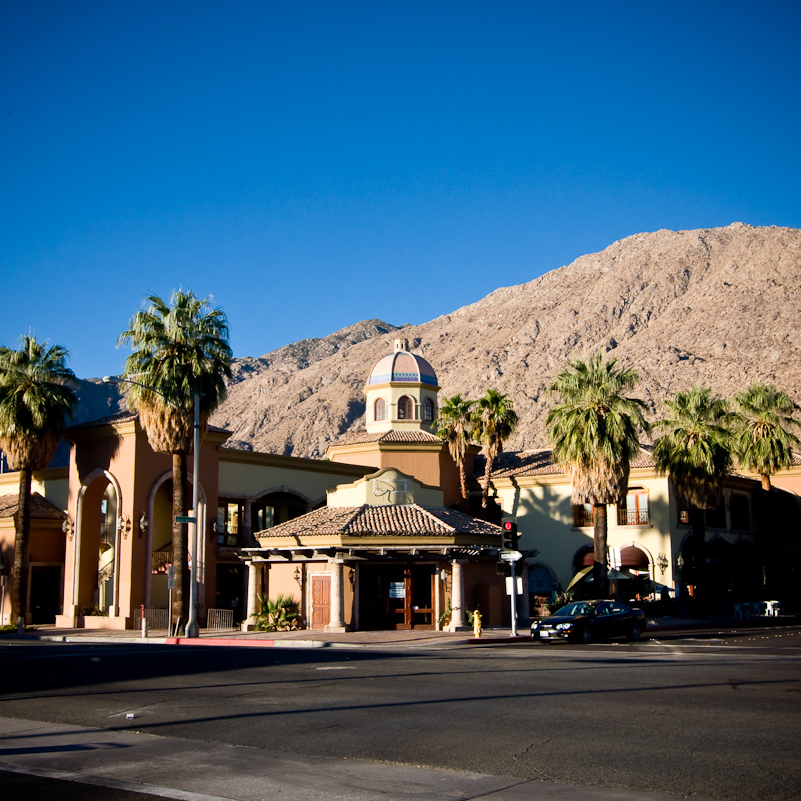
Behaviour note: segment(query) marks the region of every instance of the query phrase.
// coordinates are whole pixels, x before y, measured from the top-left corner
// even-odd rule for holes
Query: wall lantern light
[[[669,563],[668,559],[664,553],[659,553],[659,554],[656,560],[656,564],[660,569],[662,575],[664,575]]]
[[[120,515],[118,519],[118,528],[122,533],[124,539],[127,539],[132,529],[132,525],[131,521],[130,516],[126,515]]]
[[[294,573],[294,578],[299,585],[301,585],[302,581],[302,574],[299,567],[296,567]]]
[[[75,527],[73,521],[68,514],[66,518],[63,522],[62,526],[62,530],[67,536],[68,540],[72,541],[74,534]]]
[[[140,539],[146,532],[149,524],[145,512],[142,512],[138,522],[139,528],[139,535]]]

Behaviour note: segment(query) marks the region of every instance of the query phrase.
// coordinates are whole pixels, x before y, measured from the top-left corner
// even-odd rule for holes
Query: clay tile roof
[[[334,445],[343,445],[358,444],[374,442],[397,443],[412,443],[416,442],[433,443],[442,443],[441,439],[435,435],[423,430],[393,430],[381,433],[365,433],[357,434],[335,442]]]
[[[38,493],[34,492],[31,496],[31,517],[35,519],[41,519],[62,520],[66,519],[66,514],[53,505]],[[5,495],[0,497],[0,518],[8,518],[13,516],[17,512],[19,495]]]
[[[566,471],[553,461],[551,449],[541,449],[511,453],[504,453],[498,460],[496,468],[492,472],[492,478],[506,478],[541,475],[566,475]],[[636,458],[631,463],[631,468],[654,468],[654,461],[648,446],[644,446]]]
[[[326,535],[375,536],[452,536],[459,534],[482,536],[501,535],[502,531],[500,527],[447,508],[426,508],[413,504],[408,505],[341,507],[324,507],[256,534],[257,540],[266,541],[272,538],[321,536]]]

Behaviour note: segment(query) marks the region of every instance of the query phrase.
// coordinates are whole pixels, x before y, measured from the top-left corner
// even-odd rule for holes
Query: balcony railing
[[[167,574],[167,568],[173,564],[173,555],[171,550],[167,550],[165,551],[158,551],[152,552],[151,563],[151,572],[154,574]]]
[[[575,528],[584,527],[593,527],[593,513],[591,509],[586,509],[579,507],[574,507],[573,512],[573,524]]]
[[[221,529],[218,523],[217,538],[217,543],[219,547],[246,547],[251,544],[251,528],[247,526],[233,525],[229,524]]]
[[[622,526],[631,525],[649,525],[650,522],[648,509],[634,509],[618,508],[618,525]]]

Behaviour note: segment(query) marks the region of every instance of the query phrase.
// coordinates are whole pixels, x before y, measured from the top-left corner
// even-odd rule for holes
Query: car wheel
[[[592,641],[592,632],[589,626],[586,626],[580,630],[578,637],[579,643],[586,645],[590,644]]]
[[[629,639],[636,642],[640,639],[641,630],[639,622],[635,621],[632,624],[630,632]]]

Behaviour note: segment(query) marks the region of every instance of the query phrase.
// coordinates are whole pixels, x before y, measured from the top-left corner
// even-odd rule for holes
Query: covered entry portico
[[[341,485],[329,491],[326,506],[255,534],[260,547],[244,549],[241,557],[249,564],[248,623],[258,612],[258,597],[292,596],[298,601],[306,627],[332,630],[353,629],[437,629],[443,612],[451,611],[450,629],[464,626],[465,592],[470,592],[471,604],[480,587],[501,586],[494,569],[502,542],[502,528],[441,505],[442,491],[426,486],[390,467],[365,477],[350,485]]]
[[[394,547],[357,546],[348,548],[311,548],[297,547],[248,549],[242,554],[249,567],[248,617],[251,621],[258,612],[258,595],[276,597],[280,594],[292,594],[299,602],[307,628],[332,631],[355,630],[439,630],[443,613],[448,613],[447,629],[457,630],[466,626],[465,608],[473,608],[476,586],[482,586],[488,581],[499,582],[494,570],[501,544],[489,544]]]

